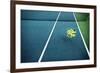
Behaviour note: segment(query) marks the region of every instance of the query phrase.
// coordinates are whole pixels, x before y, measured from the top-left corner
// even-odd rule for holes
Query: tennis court
[[[84,20],[89,19],[84,17],[85,16],[87,17],[88,14],[87,13],[83,13],[83,18],[79,18],[77,17],[79,16],[75,15],[79,13],[71,12],[66,12],[50,11],[46,11],[28,10],[21,10],[21,61],[22,63],[31,62],[44,62],[59,61],[63,61],[80,60],[84,60],[89,59],[89,39],[87,35],[88,35],[86,31],[88,31],[88,29],[86,29],[84,25],[89,23]],[[77,32],[75,37],[74,38],[70,38],[66,37],[66,31],[70,29],[74,29]],[[82,26],[79,25],[83,24],[82,25]]]

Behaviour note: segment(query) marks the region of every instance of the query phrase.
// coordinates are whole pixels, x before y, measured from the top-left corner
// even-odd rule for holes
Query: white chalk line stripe
[[[81,32],[80,28],[78,24],[78,22],[76,18],[74,11],[73,13],[74,17],[79,30],[81,36],[84,44],[89,57],[90,57],[90,54],[86,44],[83,36]]]
[[[49,36],[44,47],[42,52],[39,58],[38,62],[41,62],[43,56],[45,52],[49,42],[54,30],[56,26],[58,20],[61,13],[60,11],[59,13],[54,24]]]

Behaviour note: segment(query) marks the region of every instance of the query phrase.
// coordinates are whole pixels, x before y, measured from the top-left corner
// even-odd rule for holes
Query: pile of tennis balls
[[[66,37],[71,38],[75,38],[76,36],[76,32],[77,34],[76,30],[71,28],[72,29],[68,29],[66,32]]]

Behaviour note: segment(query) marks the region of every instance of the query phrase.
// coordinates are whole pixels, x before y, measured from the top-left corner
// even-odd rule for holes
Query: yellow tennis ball
[[[66,35],[68,38],[72,38],[76,37],[76,30],[71,28],[72,29],[70,29],[66,31]]]

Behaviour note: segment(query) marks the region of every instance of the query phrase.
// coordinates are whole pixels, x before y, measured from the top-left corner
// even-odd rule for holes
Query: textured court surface
[[[78,28],[77,25],[75,18],[72,12],[61,12],[61,13],[59,17],[54,30],[49,41],[45,51],[40,61],[41,62],[56,61],[60,61],[77,60],[84,60],[89,59],[89,56],[87,52],[86,48],[84,44]],[[39,11],[25,10],[21,10],[21,61],[22,63],[31,62],[38,62],[43,51],[44,47],[45,46],[49,36],[53,27],[57,17],[59,13],[60,12],[52,11]],[[85,42],[87,46],[89,52],[89,37],[88,33],[89,29],[87,26],[89,26],[88,18],[88,14],[84,13],[82,14],[82,13],[78,15],[78,13],[76,13],[76,17],[78,22],[84,38]],[[66,37],[66,30],[70,29],[71,27],[77,31],[76,37],[71,39]],[[81,18],[81,16],[83,16],[85,17]]]

